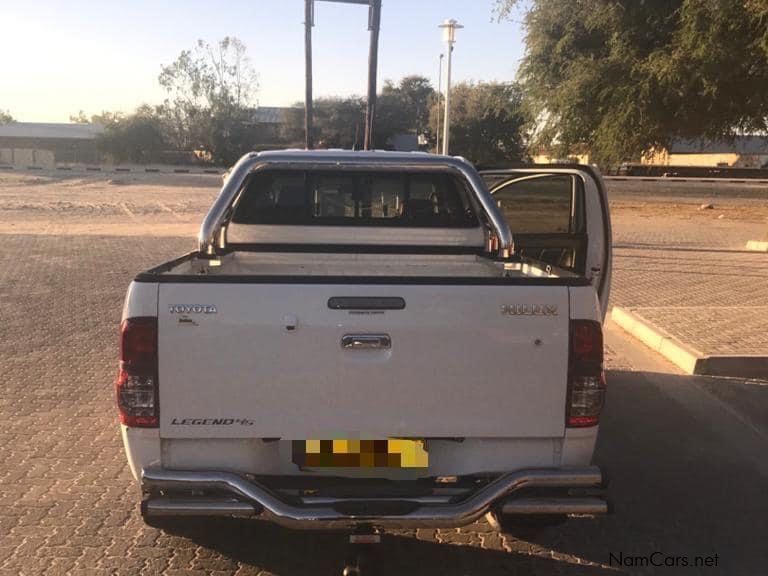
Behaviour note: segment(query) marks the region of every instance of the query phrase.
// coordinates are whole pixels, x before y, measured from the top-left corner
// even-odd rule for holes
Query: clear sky
[[[260,82],[258,101],[261,105],[288,105],[302,100],[304,87],[303,0],[230,0],[222,3],[209,0],[32,0],[0,0],[0,110],[8,110],[18,121],[65,121],[82,108],[88,115],[106,110],[130,111],[142,102],[161,103],[165,96],[157,81],[161,65],[172,62],[182,49],[191,48],[199,37],[212,43],[227,35],[239,37],[246,45]],[[495,22],[492,17],[494,0],[384,0],[380,46],[379,81],[420,73],[437,82],[439,55],[444,49],[438,24],[447,18],[455,18],[467,27],[458,34],[454,58],[454,78],[458,80],[513,80],[524,48],[520,22]],[[368,50],[367,8],[363,6],[317,2],[314,35],[315,96],[361,94],[365,93]]]

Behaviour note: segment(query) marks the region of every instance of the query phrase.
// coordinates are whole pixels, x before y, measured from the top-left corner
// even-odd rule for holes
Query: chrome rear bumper
[[[365,525],[387,528],[451,528],[470,524],[494,509],[506,514],[582,514],[597,515],[608,513],[608,503],[603,496],[567,495],[569,489],[597,489],[605,486],[605,477],[597,466],[585,468],[521,470],[501,475],[478,489],[461,496],[419,495],[378,498],[342,497],[288,496],[235,473],[211,471],[179,471],[153,468],[142,470],[142,489],[149,495],[142,503],[142,513],[149,517],[172,516],[214,516],[249,517],[269,521],[285,527],[299,529],[337,529]],[[518,494],[523,489],[559,491],[558,495],[530,497]]]

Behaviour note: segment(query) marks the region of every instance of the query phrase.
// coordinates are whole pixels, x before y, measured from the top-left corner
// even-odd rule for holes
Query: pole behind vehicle
[[[308,150],[313,149],[313,81],[312,58],[312,27],[314,24],[314,0],[305,0],[305,148]]]
[[[369,5],[369,17],[368,28],[370,32],[369,64],[364,143],[364,150],[372,149],[377,93],[378,50],[381,16],[381,0],[320,0],[322,1],[365,5]],[[305,56],[306,78],[305,109],[305,145],[307,149],[312,149],[314,144],[312,135],[313,123],[312,84],[313,80],[312,63],[312,28],[314,24],[314,0],[305,0]]]
[[[381,14],[381,0],[371,0],[369,11],[370,46],[369,53],[368,90],[366,117],[366,126],[364,144],[364,149],[369,151],[372,147],[374,132],[374,126],[377,92],[377,80],[378,50]]]

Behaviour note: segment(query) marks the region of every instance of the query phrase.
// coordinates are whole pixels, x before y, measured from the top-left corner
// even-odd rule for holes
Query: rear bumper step
[[[588,498],[524,498],[507,500],[501,507],[501,512],[505,515],[582,515],[601,515],[609,512],[609,503],[604,499],[596,497]]]
[[[470,524],[492,510],[512,515],[559,514],[606,514],[609,509],[608,501],[600,497],[521,497],[518,493],[523,489],[587,489],[605,487],[605,477],[598,467],[568,469],[540,469],[516,471],[502,475],[458,501],[418,497],[378,498],[318,498],[285,497],[256,482],[234,473],[211,471],[179,471],[153,468],[142,470],[142,489],[151,495],[142,502],[142,513],[147,517],[176,516],[209,516],[252,517],[294,529],[329,529],[348,528],[360,525],[371,525],[384,528],[413,528],[418,527],[451,528]],[[187,494],[211,493],[222,495],[193,497]],[[173,498],[172,493],[188,495]]]

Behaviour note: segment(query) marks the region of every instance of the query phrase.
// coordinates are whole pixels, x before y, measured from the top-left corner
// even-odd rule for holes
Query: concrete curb
[[[687,345],[635,312],[619,307],[613,307],[611,314],[613,321],[624,330],[650,348],[659,353],[688,374],[746,378],[768,378],[768,356],[746,355],[717,355],[707,356],[694,348]]]
[[[171,174],[191,174],[195,175],[204,174],[222,174],[226,171],[222,169],[197,167],[191,168],[180,168],[166,165],[162,166],[129,166],[111,165],[97,166],[75,165],[37,166],[38,165],[20,166],[4,164],[0,166],[0,170],[7,171],[46,171],[50,172],[61,171],[66,171],[82,173],[87,172],[124,173],[148,173]]]
[[[702,353],[687,346],[651,323],[640,315],[620,307],[613,307],[611,314],[613,320],[616,324],[650,348],[661,354],[688,374],[694,374],[698,360],[703,357]]]
[[[702,177],[665,177],[643,176],[603,176],[604,180],[608,181],[627,182],[677,182],[712,183],[745,184],[768,184],[768,179],[760,178],[724,178]]]
[[[746,245],[746,250],[750,251],[761,252],[768,252],[768,241],[749,241]]]

